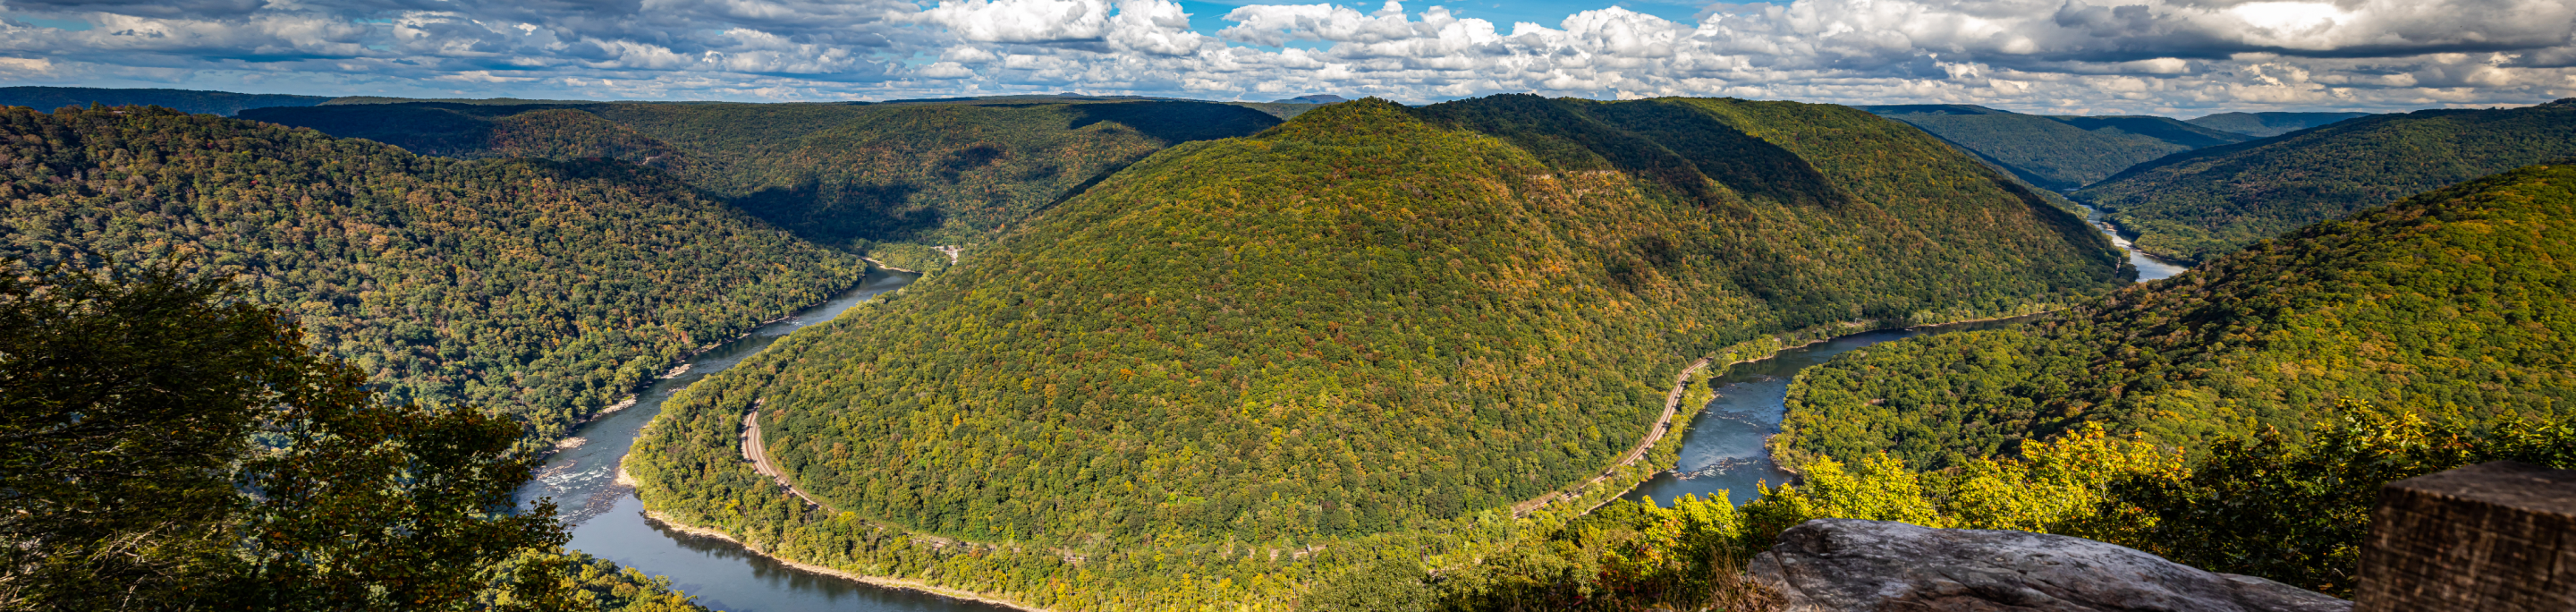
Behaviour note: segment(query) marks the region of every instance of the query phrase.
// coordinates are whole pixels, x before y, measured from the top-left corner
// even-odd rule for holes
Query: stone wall
[[[2373,511],[2370,536],[2364,541],[2356,612],[2391,612],[2425,610],[2473,610],[2491,612],[2562,612],[2576,610],[2576,471],[2558,470],[2512,462],[2495,462],[2389,483]]]

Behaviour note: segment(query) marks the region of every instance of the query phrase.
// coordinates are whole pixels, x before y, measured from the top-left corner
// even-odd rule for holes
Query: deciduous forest
[[[1375,99],[1320,108],[1254,137],[1184,144],[1144,160],[1010,233],[964,266],[782,344],[675,397],[627,463],[650,507],[807,562],[968,588],[1058,609],[1179,608],[1222,602],[1287,603],[1305,584],[1387,559],[1472,550],[1509,531],[1514,505],[1585,480],[1614,465],[1654,423],[1673,374],[1694,358],[1775,333],[1814,327],[1855,329],[2014,314],[2099,293],[2118,283],[2117,253],[2096,233],[1990,169],[1911,128],[1843,107],[1690,98],[1611,103],[1500,96],[1410,109]],[[773,460],[824,507],[810,508],[740,461],[734,435],[754,409]]]
[[[2253,137],[2160,117],[2140,116],[2054,116],[2023,114],[1970,105],[1890,105],[1859,107],[1915,126],[2000,166],[2033,185],[2050,191],[2075,189],[2109,177],[2130,166],[2180,152],[2249,140]]]
[[[2576,145],[2576,99],[2512,110],[2225,114],[2193,119],[2027,115],[1958,105],[1848,106],[1699,98],[1606,101],[1504,94],[1428,105],[1229,103],[1070,94],[795,104],[269,97],[169,90],[99,90],[242,118],[134,106],[0,107],[0,439],[0,508],[0,610],[21,599],[81,608],[146,596],[204,608],[701,611],[674,583],[572,550],[551,505],[516,499],[554,444],[693,353],[742,361],[679,388],[644,428],[618,467],[654,521],[718,531],[763,555],[1054,610],[1752,610],[1777,601],[1740,570],[1784,528],[1827,516],[2074,535],[2347,597],[2378,484],[2496,459],[2576,469]],[[1729,365],[1814,339],[1900,327],[2034,315],[2029,323],[1868,344],[1796,374],[1770,454],[1797,478],[1718,499],[1618,501],[1621,492],[1680,461],[1681,438]],[[933,273],[744,356],[702,351],[852,287],[873,264]],[[2086,186],[2073,198],[2105,209],[2148,252],[2206,264],[2141,286],[2125,255],[2053,191]],[[0,87],[4,96],[88,96],[93,90]],[[745,459],[745,426],[757,428],[766,464]]]
[[[892,103],[730,104],[631,103],[484,105],[433,102],[261,109],[244,117],[395,144],[417,153],[464,158],[541,157],[564,160],[598,157],[630,161],[669,171],[680,180],[813,241],[870,253],[872,243],[955,244],[980,241],[1161,148],[1188,141],[1248,135],[1279,123],[1272,115],[1239,106],[1191,101],[1110,101],[1039,98]]]
[[[2576,166],[2538,165],[2427,193],[2341,220],[2325,222],[2217,259],[2190,274],[2118,292],[2022,328],[1963,333],[1884,344],[1806,370],[1791,390],[1789,415],[1774,449],[1792,463],[1810,455],[1850,462],[1884,451],[1916,467],[1941,468],[1979,457],[2012,455],[2027,443],[2089,426],[2197,452],[2218,441],[2278,428],[2296,442],[2310,424],[2334,420],[2338,401],[2362,402],[2470,429],[2504,418],[2564,419],[2576,401],[2576,278],[2563,263],[2576,252]]]
[[[658,172],[612,161],[456,160],[414,155],[387,145],[266,124],[145,107],[98,108],[42,113],[24,108],[0,109],[0,168],[7,180],[0,253],[28,265],[174,262],[209,274],[232,275],[252,300],[294,313],[315,345],[352,362],[397,401],[480,406],[517,416],[532,427],[528,445],[552,442],[585,417],[609,406],[683,353],[712,344],[848,287],[866,271],[856,256],[817,246],[715,201]]]

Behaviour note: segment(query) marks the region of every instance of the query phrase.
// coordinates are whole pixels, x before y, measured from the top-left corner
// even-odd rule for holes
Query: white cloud
[[[1711,5],[1694,24],[1614,8],[1580,12],[1551,23],[1499,24],[1435,6],[1415,11],[1390,0],[1372,10],[1332,4],[1242,6],[1218,17],[1230,23],[1212,36],[1195,31],[1180,5],[1170,0],[944,0],[928,8],[897,0],[644,0],[626,5],[482,0],[6,0],[0,14],[80,21],[94,26],[83,32],[0,21],[0,70],[23,82],[286,89],[318,93],[424,93],[480,82],[489,95],[832,99],[1062,90],[1266,99],[1313,91],[1420,101],[1504,92],[1613,98],[1670,95],[1714,95],[1856,103],[1959,102],[2047,112],[2190,112],[2279,108],[2397,109],[2447,104],[2528,103],[2576,94],[2576,3],[2559,0],[1803,0],[1767,4]]]
[[[1109,4],[1100,0],[966,0],[962,2],[943,1],[937,6],[910,17],[917,21],[945,26],[952,34],[967,41],[1011,43],[1049,43],[1095,41],[1103,39],[1108,28]]]

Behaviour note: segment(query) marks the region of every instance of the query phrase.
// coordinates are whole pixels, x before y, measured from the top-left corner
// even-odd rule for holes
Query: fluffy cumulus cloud
[[[1219,16],[1224,26],[1203,31],[1171,0],[846,0],[0,0],[0,79],[26,84],[169,86],[322,93],[676,99],[832,99],[1075,91],[1257,100],[1320,92],[1424,101],[1506,92],[1610,98],[1688,95],[1867,103],[1975,103],[2032,111],[2186,113],[2214,110],[2389,109],[2529,103],[2576,95],[2576,3],[2563,0],[1823,0],[1707,5],[1690,24],[1616,8],[1576,12],[1552,23],[1492,23],[1437,6],[1247,5]]]

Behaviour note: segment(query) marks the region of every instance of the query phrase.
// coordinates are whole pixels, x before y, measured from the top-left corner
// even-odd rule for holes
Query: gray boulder
[[[1935,529],[1895,522],[1817,518],[1781,533],[1775,546],[1755,556],[1748,567],[1754,578],[1785,596],[1792,611],[2000,612],[2004,611],[2169,612],[2349,612],[2351,602],[2261,578],[2204,571],[2129,548],[2081,538],[2014,531]]]

